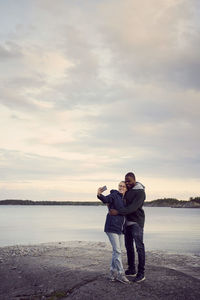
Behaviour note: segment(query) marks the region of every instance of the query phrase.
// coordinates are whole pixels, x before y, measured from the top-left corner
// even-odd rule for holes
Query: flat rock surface
[[[86,242],[74,241],[70,242],[51,243],[27,246],[16,246],[0,248],[0,300],[42,300],[72,299],[76,300],[105,299],[127,299],[145,300],[158,299],[187,300],[200,299],[200,256],[196,255],[185,255],[169,253],[162,251],[146,252],[146,281],[139,283],[135,283],[125,284],[118,282],[110,282],[107,277],[109,272],[109,267],[111,256],[111,245],[100,242]],[[123,258],[123,264],[126,269],[126,255],[124,249]]]

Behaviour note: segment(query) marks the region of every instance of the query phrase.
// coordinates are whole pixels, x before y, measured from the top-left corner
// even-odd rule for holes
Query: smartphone
[[[101,188],[101,192],[103,192],[107,190],[107,188],[108,187],[104,186]]]

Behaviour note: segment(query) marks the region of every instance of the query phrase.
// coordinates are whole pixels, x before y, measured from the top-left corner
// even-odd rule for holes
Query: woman
[[[123,283],[129,283],[129,280],[125,277],[124,269],[122,263],[121,252],[121,248],[123,236],[122,232],[125,221],[125,217],[121,215],[111,216],[108,212],[106,219],[105,226],[104,230],[108,236],[113,250],[112,254],[112,258],[110,268],[110,280],[112,281],[117,280]],[[107,204],[109,209],[113,208],[118,209],[124,207],[123,197],[126,191],[126,185],[124,181],[121,181],[118,186],[118,190],[111,190],[109,195],[105,196],[102,194],[103,190],[101,187],[97,191],[97,196],[102,202]]]

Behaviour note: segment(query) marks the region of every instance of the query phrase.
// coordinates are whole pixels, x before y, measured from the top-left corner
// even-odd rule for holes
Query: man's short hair
[[[128,172],[125,176],[125,177],[128,176],[132,177],[134,180],[136,179],[134,173],[132,172]]]

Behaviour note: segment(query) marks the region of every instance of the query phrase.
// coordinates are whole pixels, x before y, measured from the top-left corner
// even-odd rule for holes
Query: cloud
[[[0,45],[0,59],[2,63],[6,60],[9,59],[9,60],[12,59],[20,58],[21,56],[21,50],[19,46],[11,41],[9,41],[4,44]]]
[[[96,184],[109,182],[115,185],[127,171],[134,170],[140,179],[148,180],[147,188],[151,189],[151,195],[157,195],[155,179],[162,178],[162,188],[166,195],[173,193],[174,186],[173,181],[177,183],[177,194],[182,195],[180,177],[183,185],[188,176],[195,186],[199,168],[199,94],[199,22],[198,17],[199,5],[197,1],[178,0],[120,1],[59,1],[59,5],[54,1],[23,1],[15,11],[12,5],[12,19],[2,19],[4,32],[0,36],[0,58],[2,65],[0,70],[1,94],[0,98],[1,112],[1,166],[4,177],[5,191],[10,195],[9,186],[13,193],[21,190],[24,196],[28,191],[39,198],[39,194],[52,198],[47,191],[55,180],[55,185],[51,195],[61,195],[63,191],[74,199],[82,193],[92,199],[91,195],[96,193]],[[5,13],[10,16],[11,8],[4,4]],[[64,186],[64,182],[69,186],[73,185],[73,189],[69,191]],[[167,191],[164,180],[172,187]],[[34,192],[35,182],[38,187],[37,196]],[[17,186],[12,182],[19,180]],[[21,186],[27,180],[26,187]],[[190,195],[185,189],[184,195]]]
[[[113,14],[113,1],[100,5],[103,17],[101,26],[104,33],[105,42],[114,55],[113,60],[116,64],[115,69],[127,80],[131,80],[143,83],[150,82],[157,82],[165,86],[170,84],[174,88],[192,88],[199,89],[199,73],[198,63],[200,56],[198,49],[200,42],[198,31],[199,25],[196,15],[196,10],[200,5],[195,1],[166,1],[162,2],[153,0],[149,1],[133,1],[129,0],[124,2],[120,1],[115,1],[115,10]]]
[[[95,164],[95,162],[85,160],[81,154],[76,156],[63,159],[51,156],[47,157],[48,156],[34,155],[34,154],[17,151],[1,149],[0,152],[2,162],[1,169],[1,178],[3,181],[12,180],[16,180],[21,181],[32,180],[53,179],[56,177],[60,177],[69,176],[73,177],[80,176],[84,174],[86,175],[90,172],[87,167],[90,165]]]

